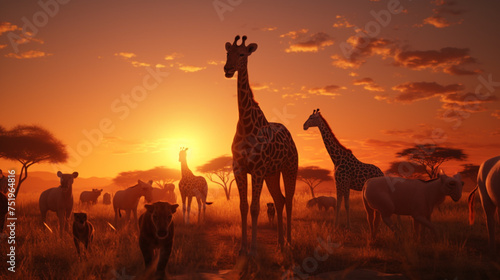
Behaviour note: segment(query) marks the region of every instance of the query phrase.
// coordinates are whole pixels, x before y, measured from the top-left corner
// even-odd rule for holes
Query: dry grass
[[[412,279],[498,279],[500,275],[500,263],[487,256],[487,237],[483,212],[478,202],[476,224],[471,227],[467,225],[467,206],[464,197],[458,204],[447,200],[433,215],[433,221],[441,230],[440,236],[435,240],[429,235],[420,243],[416,242],[410,229],[410,219],[403,217],[401,237],[397,239],[383,224],[377,241],[368,247],[368,226],[359,193],[351,193],[351,231],[345,230],[345,216],[341,215],[341,228],[334,230],[334,213],[306,209],[305,204],[309,196],[296,194],[294,205],[292,236],[293,240],[292,247],[283,255],[277,251],[276,230],[268,225],[264,208],[261,213],[259,224],[259,257],[249,264],[248,278],[265,279],[281,279],[290,268],[303,276],[313,276],[327,271],[364,268],[390,273],[401,273]],[[19,202],[17,209],[18,225],[16,229],[16,273],[7,272],[4,260],[0,274],[0,279],[114,279],[117,273],[138,276],[134,279],[143,279],[144,266],[137,240],[138,232],[132,225],[114,232],[108,225],[114,218],[112,207],[101,204],[85,209],[75,204],[75,211],[86,211],[96,229],[97,235],[92,246],[92,252],[81,259],[77,256],[70,234],[61,239],[56,234],[52,234],[41,226],[37,200],[32,199]],[[233,269],[237,261],[241,230],[240,224],[239,201],[237,197],[228,202],[222,197],[207,207],[207,220],[204,226],[183,224],[181,211],[175,216],[176,232],[173,252],[168,267],[168,275],[190,275],[198,280],[200,273],[213,273]],[[320,245],[320,241],[342,244],[329,253]],[[47,224],[57,233],[57,219],[52,211],[48,216]],[[5,258],[7,247],[6,239],[0,240],[1,261]],[[194,204],[192,221],[197,221],[197,208]],[[262,205],[271,199],[265,196],[261,199]]]

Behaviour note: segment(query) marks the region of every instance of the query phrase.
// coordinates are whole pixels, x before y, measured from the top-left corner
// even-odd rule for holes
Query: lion
[[[94,227],[87,219],[87,213],[73,213],[74,217],[73,228],[73,237],[76,248],[79,256],[80,252],[79,242],[84,243],[85,249],[90,250],[90,243],[93,241]]]
[[[155,275],[157,279],[164,279],[165,275],[165,270],[169,260],[172,249],[174,234],[174,230],[173,215],[178,207],[178,204],[171,204],[167,202],[156,202],[152,204],[146,204],[145,207],[147,211],[139,217],[139,225],[140,229],[139,238],[139,245],[144,259],[146,270],[151,267],[155,254],[160,253]]]

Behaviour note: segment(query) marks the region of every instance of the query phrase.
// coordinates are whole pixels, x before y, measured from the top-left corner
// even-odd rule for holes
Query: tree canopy
[[[67,161],[68,155],[65,145],[46,129],[36,125],[19,125],[10,130],[0,127],[0,158],[20,162],[22,166],[17,184],[15,195],[17,196],[21,186],[28,176],[28,169],[31,165],[42,162],[59,163]]]
[[[235,179],[231,178],[232,172],[232,157],[227,155],[223,155],[213,159],[209,161],[203,165],[198,167],[197,171],[204,173],[210,181],[219,185],[224,189],[227,200],[230,200],[231,187]]]
[[[426,167],[421,164],[415,162],[403,161],[395,161],[391,163],[390,168],[386,170],[385,174],[403,177],[409,179],[423,179],[424,176],[427,176]]]
[[[166,184],[175,182],[180,179],[180,171],[176,169],[168,168],[161,166],[146,170],[138,170],[121,172],[113,179],[113,183],[119,186],[125,187],[129,187],[135,185],[139,179],[145,181],[153,180],[153,182],[162,187]]]
[[[402,151],[397,153],[397,157],[401,157],[405,158],[410,162],[414,162],[421,165],[425,167],[425,170],[430,179],[437,178],[441,164],[445,162],[450,160],[454,160],[463,161],[467,159],[467,155],[463,153],[463,149],[458,149],[443,147],[438,146],[434,144],[425,144],[423,145],[416,145],[413,147],[405,149]]]
[[[297,179],[307,184],[311,192],[312,197],[315,198],[314,190],[317,186],[323,182],[330,181],[334,180],[330,174],[330,170],[318,167],[319,166],[307,166],[305,167],[299,167],[297,175]]]

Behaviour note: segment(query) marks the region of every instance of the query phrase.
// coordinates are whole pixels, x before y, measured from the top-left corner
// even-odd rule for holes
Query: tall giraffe
[[[239,118],[234,139],[232,144],[233,162],[233,171],[236,181],[240,198],[240,208],[242,224],[242,239],[240,255],[247,254],[247,221],[248,211],[247,188],[247,174],[251,174],[252,192],[252,199],[250,209],[252,221],[252,239],[250,251],[252,254],[256,253],[257,227],[257,222],[260,209],[260,197],[264,180],[273,199],[276,207],[278,226],[278,242],[282,250],[284,247],[283,224],[282,218],[283,210],[286,203],[287,219],[287,243],[291,242],[291,229],[292,205],[295,188],[298,165],[298,156],[295,144],[289,131],[282,124],[269,122],[255,100],[249,84],[247,66],[248,56],[257,50],[257,44],[253,43],[246,46],[245,41],[247,37],[243,36],[241,45],[236,44],[241,37],[236,35],[233,45],[229,41],[225,45],[227,52],[227,59],[224,69],[226,78],[233,78],[234,72],[238,71],[237,82],[237,90]],[[282,173],[284,182],[285,196],[281,193],[280,184],[280,177]]]
[[[310,127],[318,127],[322,136],[326,148],[334,164],[334,174],[335,178],[337,195],[336,216],[335,225],[338,226],[339,222],[339,217],[342,199],[344,202],[347,218],[347,227],[350,228],[349,207],[349,197],[350,189],[361,191],[366,180],[373,177],[377,177],[385,175],[377,166],[360,162],[353,154],[351,150],[343,146],[334,135],[328,123],[322,116],[318,108],[309,117],[307,121],[303,124],[303,129],[306,130]]]
[[[207,202],[206,199],[208,190],[208,186],[205,178],[201,176],[195,176],[189,168],[187,164],[186,154],[187,148],[181,148],[179,155],[179,161],[181,164],[181,173],[182,177],[179,183],[179,190],[181,195],[183,208],[183,217],[186,224],[189,224],[189,220],[192,198],[195,196],[198,204],[198,223],[202,222],[201,221],[201,211],[203,207],[203,219],[205,219],[205,211],[206,205],[212,204],[211,202]],[[186,214],[186,197],[188,202],[187,209],[187,217]]]

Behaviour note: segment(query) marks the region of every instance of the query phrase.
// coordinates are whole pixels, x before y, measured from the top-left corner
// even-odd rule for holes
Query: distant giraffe
[[[318,127],[320,131],[326,148],[332,160],[335,167],[334,172],[337,193],[336,216],[335,225],[338,226],[341,203],[343,198],[347,217],[347,227],[350,228],[349,207],[349,197],[350,189],[361,191],[366,180],[370,178],[384,176],[383,172],[376,166],[371,164],[367,164],[359,161],[353,154],[351,150],[343,146],[336,138],[327,122],[317,108],[310,116],[303,126],[305,131],[310,127]]]
[[[201,222],[201,212],[203,207],[203,220],[205,217],[205,212],[206,204],[210,205],[212,203],[206,201],[207,194],[208,190],[208,186],[205,178],[201,176],[195,176],[189,168],[187,164],[186,156],[186,152],[189,148],[181,148],[179,155],[179,162],[181,162],[181,171],[182,177],[179,183],[179,190],[181,194],[183,209],[183,216],[186,224],[189,224],[189,220],[192,198],[195,196],[198,204],[198,222]],[[187,209],[187,217],[186,214],[186,197],[188,202]]]
[[[240,37],[236,36],[232,45],[229,41],[225,45],[227,53],[227,59],[224,69],[226,78],[233,78],[234,72],[238,71],[237,82],[237,91],[239,118],[234,139],[232,144],[233,162],[233,172],[236,180],[240,198],[240,208],[242,223],[242,241],[240,255],[247,254],[247,218],[248,212],[247,189],[247,173],[252,176],[252,198],[250,210],[252,219],[252,233],[251,254],[256,253],[257,235],[257,222],[260,209],[260,197],[264,180],[273,198],[277,213],[278,231],[278,240],[280,247],[284,250],[283,223],[282,219],[283,209],[286,203],[287,219],[287,242],[291,242],[291,231],[292,205],[296,181],[298,165],[298,156],[295,144],[289,131],[281,124],[268,122],[264,114],[255,100],[249,84],[247,66],[248,56],[257,49],[257,44],[253,43],[246,46],[245,41],[247,37],[243,36],[241,45],[236,45]],[[280,189],[280,174],[283,175],[285,198]]]

